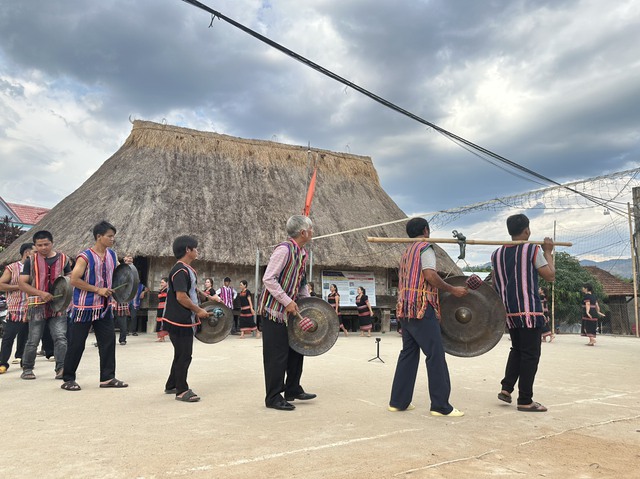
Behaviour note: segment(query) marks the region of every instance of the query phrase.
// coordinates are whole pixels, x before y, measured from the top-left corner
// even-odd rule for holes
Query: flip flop
[[[498,397],[498,399],[509,404],[512,403],[512,399],[511,395],[500,392],[497,397]]]
[[[527,412],[546,412],[547,408],[539,403],[537,402],[532,402],[531,405],[527,406],[518,406],[517,409],[518,411]]]
[[[169,389],[165,389],[164,392],[166,394],[173,394],[175,395],[177,391],[176,388],[173,388]]]
[[[125,388],[129,385],[115,378],[111,379],[108,383],[101,383],[99,387],[102,388]]]

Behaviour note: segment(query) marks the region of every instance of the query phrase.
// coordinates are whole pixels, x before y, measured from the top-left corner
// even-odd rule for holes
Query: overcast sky
[[[512,175],[479,159],[434,131],[383,106],[271,48],[225,22],[216,19],[209,29],[210,15],[180,0],[65,0],[0,0],[0,195],[7,201],[52,207],[76,188],[119,148],[132,129],[128,118],[151,120],[242,137],[271,140],[371,156],[386,191],[406,213],[429,212],[523,192],[541,185]],[[561,183],[636,167],[640,162],[640,2],[632,0],[538,1],[508,0],[310,0],[300,1],[206,0],[207,5],[384,98],[437,125]]]

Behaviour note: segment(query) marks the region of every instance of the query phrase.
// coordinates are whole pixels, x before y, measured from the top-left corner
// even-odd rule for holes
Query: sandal
[[[177,392],[176,388],[173,388],[169,389],[165,389],[164,392],[166,394],[174,394],[174,396]]]
[[[63,377],[64,372],[63,368],[61,368],[56,371],[55,379],[59,380],[64,378]]]
[[[21,378],[27,380],[35,380],[36,378],[35,374],[32,372],[24,372],[21,374]]]
[[[68,391],[77,391],[81,390],[81,387],[74,381],[72,380],[64,382],[61,386],[61,388]]]
[[[532,402],[530,405],[524,406],[519,405],[517,408],[518,411],[529,412],[546,412],[547,408],[539,403],[537,402]]]
[[[186,402],[198,402],[201,398],[195,393],[190,389],[189,389],[180,396],[176,396],[175,400]]]
[[[512,403],[512,398],[510,394],[506,394],[502,392],[501,391],[498,395],[498,399],[507,403]]]
[[[115,378],[113,378],[113,379],[106,383],[100,383],[100,388],[125,388],[129,385]]]

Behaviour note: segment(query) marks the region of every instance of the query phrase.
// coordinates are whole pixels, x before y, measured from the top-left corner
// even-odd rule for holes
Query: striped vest
[[[518,328],[538,328],[544,325],[545,319],[542,305],[538,291],[538,273],[535,267],[535,259],[539,248],[533,244],[527,243],[514,246],[504,246],[495,251],[492,255],[493,281],[494,287],[504,303],[507,313],[507,325],[509,329]]]
[[[295,301],[301,283],[305,276],[305,269],[307,257],[306,251],[290,239],[281,243],[276,247],[285,246],[288,248],[288,255],[287,260],[278,278],[278,282],[286,294]],[[273,320],[282,320],[286,322],[285,306],[280,303],[273,297],[266,287],[260,299],[259,314],[269,313]]]
[[[425,280],[422,273],[421,253],[429,246],[429,242],[416,242],[409,245],[403,254],[400,262],[399,275],[398,298],[396,309],[396,315],[398,319],[422,319],[427,311],[428,305],[432,305],[436,314],[436,317],[440,317],[438,297],[438,290]]]
[[[233,290],[231,287],[225,286],[223,285],[220,289],[220,291],[219,296],[222,301],[228,308],[233,309]]]
[[[19,322],[25,320],[27,305],[27,294],[19,290],[12,291],[7,294],[7,302],[8,318],[10,321]],[[11,285],[17,286],[19,275],[22,273],[23,265],[22,261],[18,261],[7,265],[7,269],[11,272],[11,277],[9,283]]]
[[[64,275],[64,270],[68,260],[67,256],[62,253],[58,253],[58,258],[52,265],[48,265],[45,258],[41,254],[37,253],[30,258],[32,284],[37,290],[49,292],[55,280]],[[45,302],[44,306],[45,310],[44,314],[46,318],[62,316],[65,312],[55,312],[51,309],[49,304]],[[42,305],[38,297],[35,301],[36,306]]]
[[[87,264],[84,274],[82,279],[89,284],[101,288],[112,288],[113,273],[118,260],[114,251],[110,249],[106,249],[104,260],[91,248],[79,253],[78,258],[82,258]],[[73,304],[75,309],[79,311],[88,310],[100,310],[108,306],[109,302],[114,302],[111,300],[101,296],[97,293],[86,291],[78,288],[74,288],[73,293]]]

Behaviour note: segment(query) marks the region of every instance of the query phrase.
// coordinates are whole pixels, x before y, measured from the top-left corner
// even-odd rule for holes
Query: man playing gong
[[[313,238],[313,228],[311,220],[307,216],[295,215],[289,218],[286,225],[286,231],[289,238],[274,249],[263,278],[265,288],[258,310],[263,316],[263,359],[266,391],[265,404],[267,408],[289,411],[296,409],[289,401],[314,399],[316,395],[305,392],[300,384],[303,365],[303,355],[293,350],[289,345],[287,326],[288,315],[299,311],[296,299],[309,296],[306,283],[305,270],[307,254],[303,247]]]
[[[519,391],[517,402],[517,410],[527,412],[544,412],[548,409],[533,399],[533,386],[541,352],[541,333],[545,320],[545,316],[539,294],[538,275],[549,282],[555,281],[555,271],[552,254],[554,246],[553,239],[546,237],[542,247],[529,243],[502,246],[492,254],[492,272],[494,286],[505,306],[507,314],[507,325],[511,341],[511,347],[506,367],[505,375],[501,383],[502,387],[497,399],[509,403],[513,402],[511,395],[517,380]],[[507,217],[507,229],[513,241],[528,241],[530,236],[529,220],[523,213]]]
[[[403,347],[399,356],[393,382],[390,401],[388,409],[393,412],[415,409],[411,403],[420,357],[420,349],[426,356],[426,363],[429,393],[431,401],[430,410],[433,416],[459,417],[465,415],[449,403],[451,387],[439,322],[438,290],[446,291],[456,297],[462,297],[469,293],[466,288],[453,286],[445,282],[437,273],[435,252],[427,239],[430,233],[428,221],[423,218],[413,218],[407,222],[406,231],[410,238],[425,237],[424,241],[410,243],[400,260],[398,300],[396,312],[398,319],[402,319],[402,335]]]
[[[73,288],[73,310],[70,339],[64,365],[62,389],[69,391],[78,391],[82,388],[76,383],[76,372],[84,351],[87,337],[92,326],[94,330],[100,359],[100,388],[123,388],[129,385],[115,378],[115,330],[113,312],[115,302],[111,297],[113,292],[112,285],[114,271],[117,265],[117,256],[111,248],[115,242],[116,228],[105,220],[94,226],[93,231],[95,242],[93,247],[85,250],[78,255],[71,277],[70,283]]]

